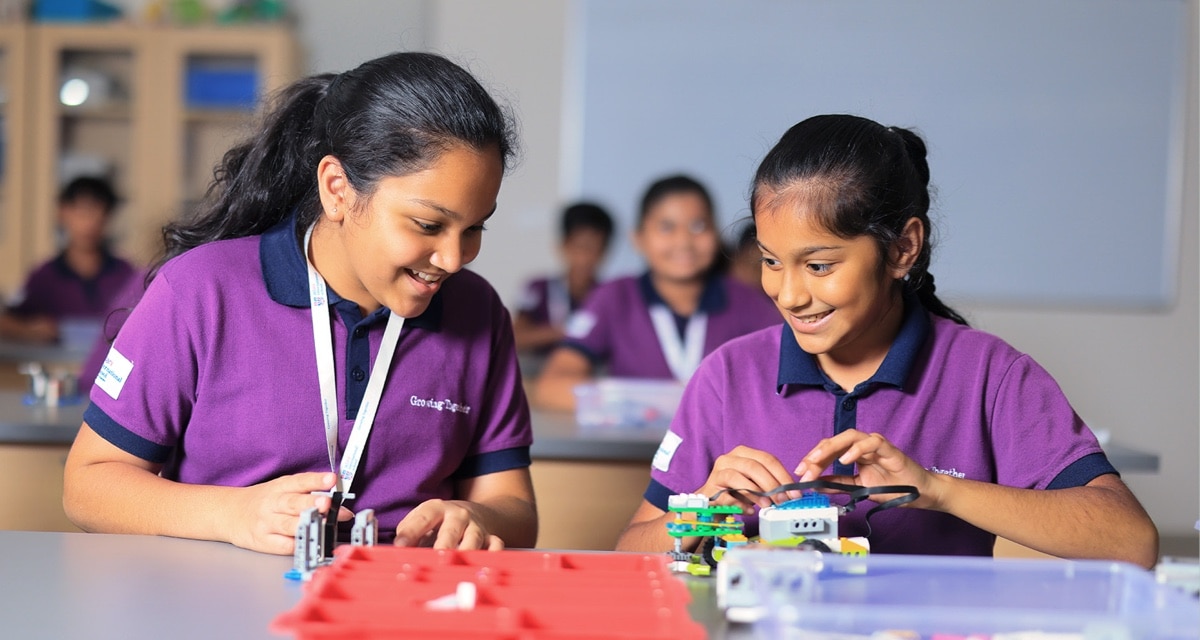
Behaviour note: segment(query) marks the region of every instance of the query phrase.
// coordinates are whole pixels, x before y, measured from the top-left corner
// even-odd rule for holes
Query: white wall
[[[289,0],[289,7],[296,20],[303,55],[307,64],[302,66],[310,73],[339,72],[352,68],[369,59],[400,50],[418,50],[426,47],[428,2],[424,0]]]
[[[513,108],[520,128],[521,158],[502,186],[497,214],[489,221],[482,252],[471,268],[485,274],[511,306],[525,277],[534,273],[556,269],[557,216],[562,194],[560,158],[564,66],[566,3],[554,0],[503,3],[469,0],[438,0],[431,7],[429,43],[433,49],[468,67],[501,99]]]
[[[978,327],[998,334],[1042,363],[1059,381],[1081,415],[1125,445],[1159,454],[1159,474],[1126,473],[1124,478],[1146,506],[1163,535],[1189,539],[1194,556],[1197,538],[1194,526],[1200,515],[1200,268],[1198,135],[1195,85],[1191,94],[1180,269],[1176,304],[1161,312],[1110,312],[1096,310],[993,308],[953,299]],[[466,65],[516,110],[521,121],[524,159],[503,185],[499,212],[489,223],[483,253],[472,267],[484,274],[511,303],[526,275],[555,268],[553,223],[560,203],[573,195],[569,167],[575,155],[561,127],[564,111],[573,107],[564,97],[570,79],[563,77],[570,51],[570,3],[551,0],[499,4],[485,0],[433,0],[407,4],[409,18],[428,29],[420,36],[407,25],[384,23],[378,17],[395,14],[397,4],[383,0],[334,3],[307,0],[293,3],[301,17],[301,29],[314,54],[309,66],[312,70],[337,69],[378,54],[380,38],[411,37],[412,46],[428,46]],[[1197,80],[1196,29],[1193,33],[1190,78]],[[345,29],[328,27],[336,14],[338,20],[351,20]],[[1112,269],[1121,269],[1121,256],[1114,256]],[[322,40],[340,36],[335,47]],[[357,37],[364,27],[373,39]]]

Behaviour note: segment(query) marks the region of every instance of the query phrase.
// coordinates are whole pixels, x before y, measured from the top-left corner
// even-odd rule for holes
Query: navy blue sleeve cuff
[[[1074,462],[1056,476],[1048,485],[1046,489],[1060,489],[1084,486],[1089,482],[1097,477],[1107,474],[1119,474],[1107,458],[1105,454],[1101,452],[1087,455]]]
[[[472,478],[503,471],[531,466],[530,447],[524,446],[485,453],[466,458],[455,472],[452,477],[456,479]]]
[[[670,496],[680,492],[671,489],[653,479],[651,479],[644,495],[645,500],[665,513],[668,509],[668,500]]]
[[[560,342],[558,346],[571,349],[581,354],[588,359],[593,367],[597,367],[601,365],[602,361],[600,357],[587,347],[580,343],[568,339]]]
[[[149,462],[159,464],[165,463],[173,447],[156,444],[130,431],[115,421],[92,402],[86,409],[83,416],[84,420],[93,431],[115,446],[128,453]]]

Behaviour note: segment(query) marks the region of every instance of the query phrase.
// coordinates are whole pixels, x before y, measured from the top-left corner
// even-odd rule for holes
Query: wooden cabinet
[[[29,244],[29,218],[26,214],[27,170],[24,154],[27,149],[28,102],[25,89],[28,85],[27,40],[28,29],[23,24],[0,24],[0,293],[8,293],[18,287],[27,264],[24,254]]]
[[[530,467],[539,513],[539,533],[537,547],[549,549],[612,550],[636,509],[641,505],[650,477],[650,464],[646,462],[535,459]]]
[[[117,253],[144,265],[159,252],[162,224],[186,212],[203,194],[215,164],[230,145],[246,134],[253,117],[253,102],[214,107],[198,105],[188,98],[188,81],[202,69],[232,69],[235,77],[251,77],[253,95],[263,96],[296,78],[297,70],[294,40],[290,28],[280,25],[182,28],[122,24],[84,25],[40,24],[0,28],[0,62],[7,77],[0,81],[10,99],[5,111],[6,149],[16,156],[5,164],[0,243],[0,289],[14,291],[28,269],[56,252],[56,196],[64,181],[79,174],[107,173],[123,198],[111,231]],[[24,187],[17,194],[6,188],[16,181]],[[20,164],[24,174],[13,173],[11,168]],[[21,112],[11,110],[20,102]]]
[[[70,446],[65,444],[0,444],[0,468],[4,471],[8,486],[0,498],[0,530],[61,531],[80,531],[66,517],[62,505],[64,463]]]

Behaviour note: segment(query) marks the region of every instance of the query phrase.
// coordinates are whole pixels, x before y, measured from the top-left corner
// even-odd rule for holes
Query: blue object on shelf
[[[115,6],[96,0],[36,0],[33,5],[33,18],[37,21],[96,21],[112,19],[121,16],[121,10]]]
[[[195,65],[187,68],[185,82],[185,105],[194,108],[242,108],[253,109],[257,100],[258,75],[255,68]]]

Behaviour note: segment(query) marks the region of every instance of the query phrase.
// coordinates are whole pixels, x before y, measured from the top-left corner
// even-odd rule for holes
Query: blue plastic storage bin
[[[37,21],[93,21],[110,19],[120,16],[120,10],[115,6],[95,0],[35,0],[33,7],[33,18]]]
[[[193,65],[187,69],[185,81],[185,104],[192,108],[238,108],[253,109],[257,100],[258,74],[254,68]]]

